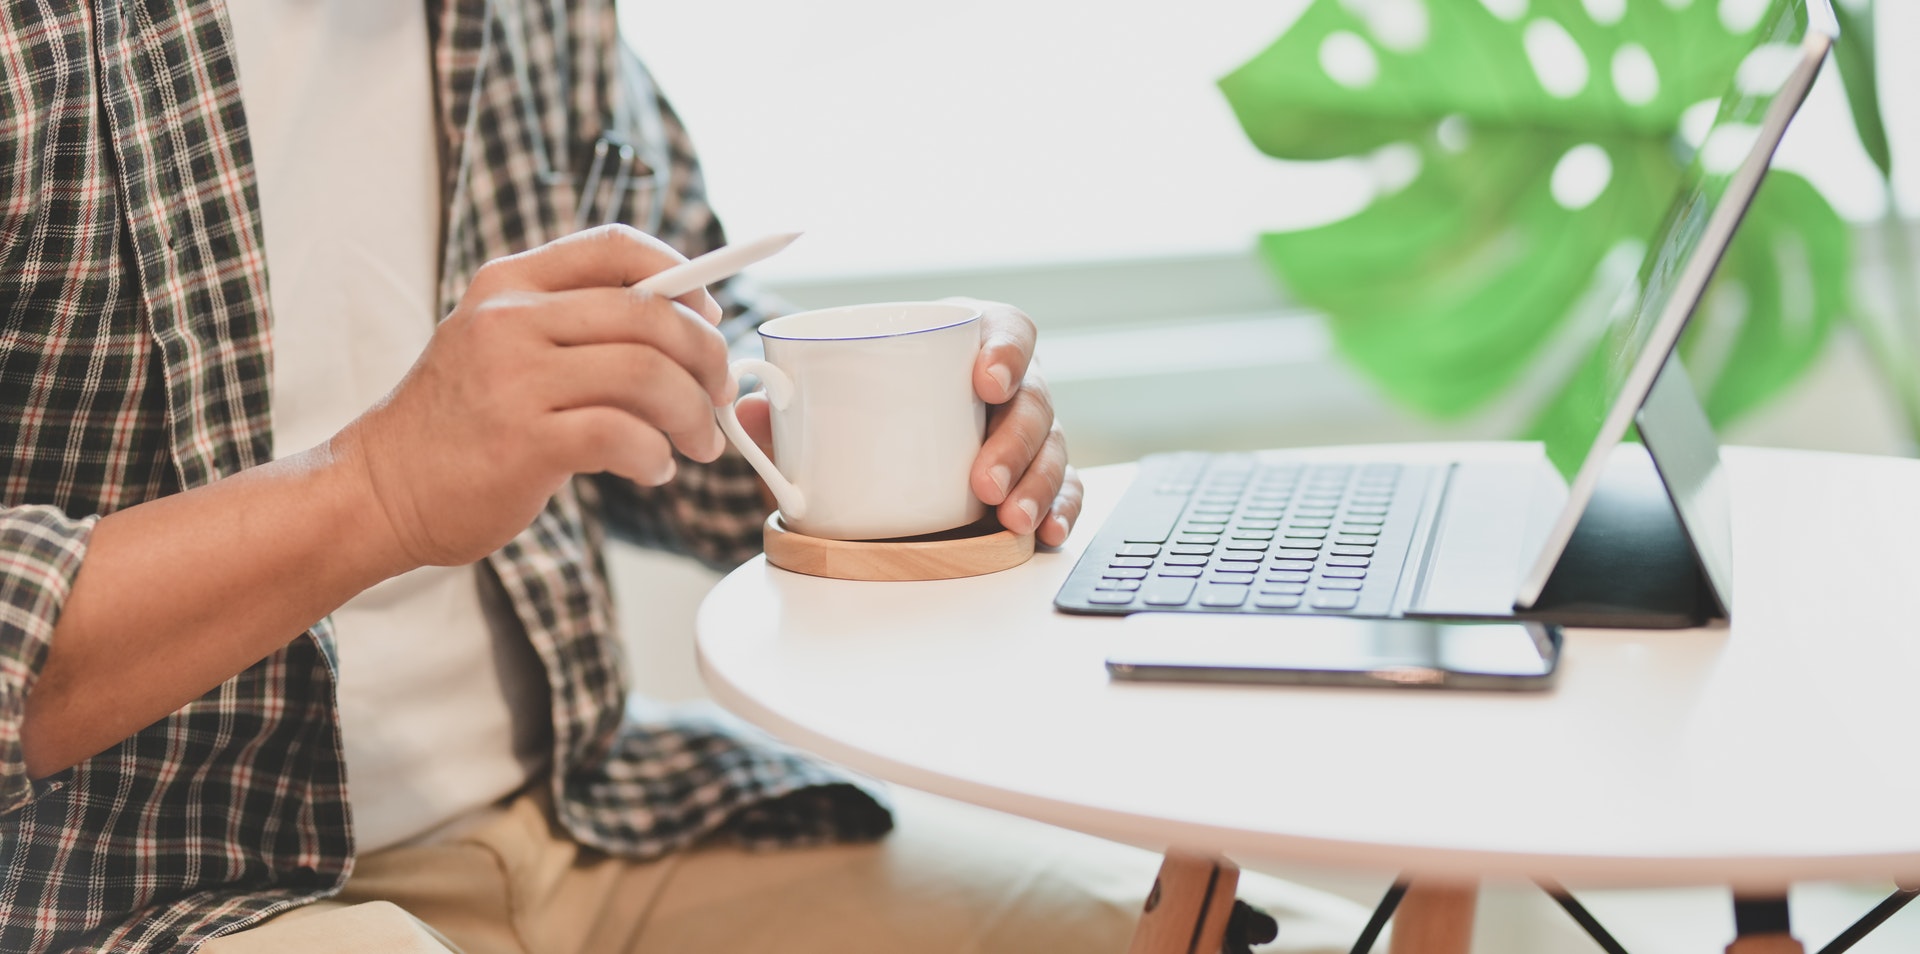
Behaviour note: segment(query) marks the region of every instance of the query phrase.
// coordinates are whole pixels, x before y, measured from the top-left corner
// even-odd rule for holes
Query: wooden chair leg
[[[1471,946],[1478,889],[1477,882],[1449,882],[1413,879],[1394,914],[1389,954],[1468,954]]]
[[[1165,856],[1130,944],[1129,954],[1218,954],[1224,945],[1226,930],[1234,905],[1239,869],[1226,859],[1170,850]]]

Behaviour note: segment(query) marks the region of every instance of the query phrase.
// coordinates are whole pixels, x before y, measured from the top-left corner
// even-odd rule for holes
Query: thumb
[[[770,405],[764,391],[756,391],[741,398],[736,405],[736,413],[743,429],[770,458],[773,454],[773,448],[770,415]]]

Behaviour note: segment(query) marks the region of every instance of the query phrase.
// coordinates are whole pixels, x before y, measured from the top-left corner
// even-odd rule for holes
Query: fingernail
[[[994,465],[989,472],[990,479],[1001,495],[1005,495],[1010,489],[1011,476],[1010,469],[1005,465]]]
[[[1028,525],[1037,525],[1038,512],[1036,503],[1030,499],[1022,499],[1017,504],[1017,508],[1026,516]]]
[[[994,365],[989,370],[989,376],[998,383],[1003,395],[1010,394],[1011,390],[1011,370],[1004,365]]]
[[[1050,522],[1058,530],[1060,537],[1064,540],[1070,533],[1070,527],[1065,517],[1061,516],[1054,516]]]

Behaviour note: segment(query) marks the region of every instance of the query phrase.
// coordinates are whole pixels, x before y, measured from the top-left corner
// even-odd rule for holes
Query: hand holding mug
[[[861,309],[911,307],[922,309],[926,325],[954,324],[969,312],[978,313],[969,331],[939,363],[939,370],[910,378],[917,393],[933,384],[936,376],[945,399],[937,404],[946,429],[953,430],[962,405],[976,403],[987,410],[984,438],[965,450],[972,459],[964,466],[942,464],[971,498],[959,506],[970,507],[976,501],[996,507],[1000,524],[1018,533],[1035,532],[1042,545],[1057,546],[1063,543],[1081,507],[1081,485],[1067,463],[1064,439],[1055,423],[1046,385],[1032,359],[1036,332],[1032,321],[1017,310],[1002,304],[957,299],[942,303],[911,306],[865,306]],[[759,392],[742,399],[736,407],[743,434],[733,435],[746,453],[748,433],[763,455],[775,445],[767,393]],[[773,326],[763,335],[775,362],[807,347],[791,343],[795,326]],[[913,407],[892,406],[914,421],[908,441],[924,445],[936,423],[915,417]],[[970,521],[952,516],[952,491],[943,487],[937,494],[947,502],[949,526]],[[882,451],[886,443],[869,441],[867,446]],[[908,448],[894,446],[891,460]],[[828,313],[846,313],[860,309],[829,309]],[[803,419],[783,412],[783,421]],[[774,336],[790,335],[786,344]],[[789,446],[797,435],[787,432]],[[869,498],[881,492],[869,487]],[[763,475],[773,468],[768,460]]]

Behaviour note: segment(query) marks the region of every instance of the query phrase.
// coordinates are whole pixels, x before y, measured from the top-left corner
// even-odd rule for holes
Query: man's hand
[[[715,327],[721,311],[704,289],[671,301],[626,287],[685,259],[661,242],[628,227],[613,226],[582,232],[482,267],[455,311],[440,326],[418,361],[391,394],[333,439],[334,454],[359,462],[405,564],[457,565],[480,559],[526,527],[557,488],[576,473],[613,472],[645,485],[663,484],[675,474],[674,447],[694,460],[712,461],[725,447],[710,408],[731,397],[725,340]]]
[[[1018,533],[1034,532],[1042,545],[1057,546],[1063,544],[1080,512],[1083,492],[1080,480],[1068,464],[1065,440],[1054,418],[1049,392],[1033,357],[1037,331],[1031,319],[1010,305],[967,299],[954,299],[982,311],[982,344],[973,373],[975,392],[990,405],[986,438],[969,476],[974,493],[984,502],[997,508],[996,515],[1003,526]],[[769,414],[763,393],[742,398],[737,411],[744,429],[771,454]]]
[[[611,227],[578,234],[485,267],[402,382],[383,400],[326,444],[106,515],[92,531],[87,556],[59,618],[47,660],[27,698],[20,739],[28,773],[40,778],[108,748],[242,671],[369,586],[423,564],[457,565],[479,560],[525,528],[557,488],[576,472],[613,471],[644,483],[659,484],[673,476],[673,446],[695,459],[712,460],[723,447],[709,408],[731,394],[717,306],[703,290],[670,302],[626,287],[683,259],[664,245],[626,227]]]
[[[975,392],[990,405],[986,440],[974,464],[971,483],[982,502],[996,506],[1001,525],[1017,532],[1035,532],[1041,545],[1056,546],[1063,544],[1081,508],[1083,490],[1079,479],[1069,464],[1064,436],[1055,420],[1050,394],[1033,357],[1037,331],[1032,319],[1014,307],[999,303],[958,299],[981,310],[983,317],[982,347],[974,371]]]

